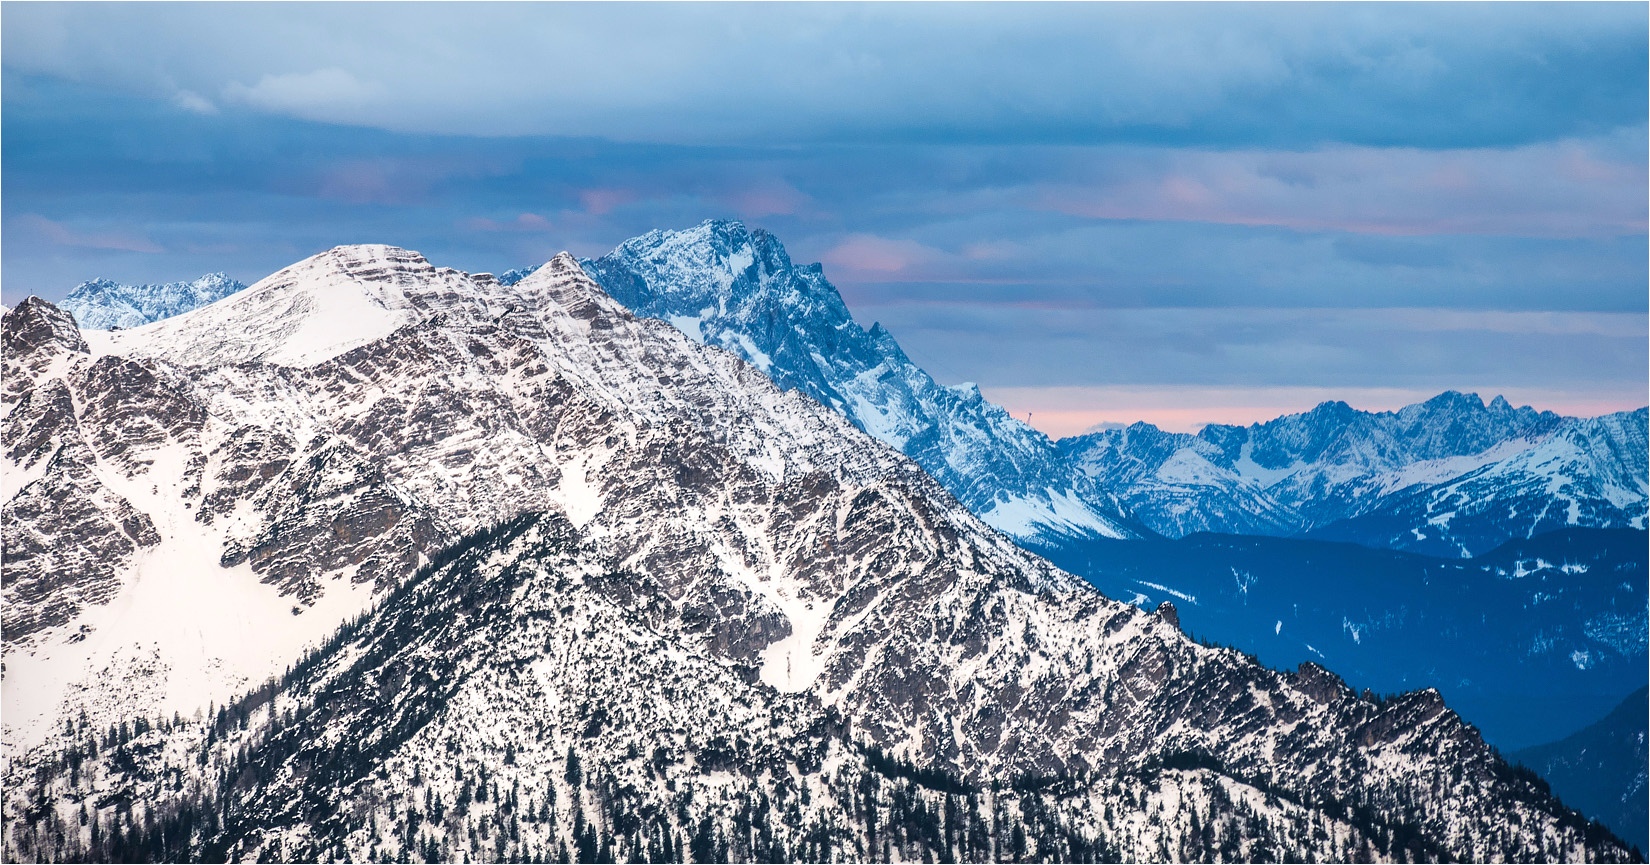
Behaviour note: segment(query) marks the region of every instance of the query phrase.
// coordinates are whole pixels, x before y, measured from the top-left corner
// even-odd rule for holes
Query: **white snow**
[[[674,326],[696,342],[704,344],[705,340],[702,328],[704,318],[696,316],[669,315],[665,318]]]
[[[1157,479],[1164,482],[1202,486],[1218,483],[1234,483],[1238,481],[1232,474],[1215,466],[1206,458],[1192,447],[1183,447],[1178,450],[1159,467],[1155,473]]]
[[[766,374],[770,374],[772,369],[772,359],[760,349],[748,335],[742,332],[738,332],[733,335],[745,353],[746,357]]]
[[[25,487],[42,477],[51,461],[49,457],[36,461],[34,465],[24,469],[8,459],[0,464],[4,468],[0,473],[0,501],[10,501]]]
[[[1097,513],[1069,490],[1059,490],[1051,487],[1046,489],[1044,497],[1035,499],[1024,496],[999,497],[989,509],[979,514],[980,518],[989,525],[1011,536],[1021,538],[1035,538],[1048,529],[1060,533],[1081,535],[1090,533],[1109,538],[1120,538],[1124,537],[1112,523]]]
[[[783,692],[794,693],[809,689],[822,671],[827,659],[816,652],[815,644],[829,617],[830,605],[822,600],[807,600],[794,596],[794,590],[780,588],[764,595],[784,613],[791,626],[791,635],[766,647],[760,654],[761,660],[760,677],[763,682]]]
[[[1508,458],[1531,448],[1535,443],[1525,438],[1515,438],[1500,443],[1482,452],[1476,454],[1415,462],[1396,470],[1372,475],[1370,482],[1380,495],[1387,495],[1416,485],[1443,483],[1486,465]]]
[[[442,276],[415,254],[388,246],[343,247],[306,259],[212,305],[138,328],[95,335],[97,352],[155,356],[181,365],[261,361],[299,367],[313,365],[380,338],[419,318],[398,281],[381,279],[363,280],[356,273],[400,267],[428,270],[431,276]]]
[[[549,496],[562,507],[563,512],[575,527],[583,528],[602,510],[603,502],[600,486],[592,479],[591,466],[593,459],[589,454],[560,465],[560,481]]]
[[[123,590],[108,605],[88,607],[75,619],[73,631],[57,633],[31,651],[7,652],[4,683],[6,745],[30,747],[54,729],[59,709],[77,710],[85,700],[89,716],[155,717],[176,712],[189,716],[214,702],[221,705],[288,666],[335,631],[339,623],[366,609],[372,601],[371,586],[336,580],[313,606],[293,616],[294,599],[281,597],[275,586],[263,584],[246,563],[227,570],[219,565],[223,542],[218,531],[195,522],[170,478],[181,478],[181,447],[146,454],[156,461],[149,471],[130,479],[111,471],[97,471],[106,484],[152,517],[163,543],[138,553]],[[122,705],[101,704],[116,692],[100,685],[111,676],[128,679],[120,692]]]
[[[1168,594],[1190,603],[1196,604],[1197,600],[1195,596],[1178,591],[1161,584],[1143,580],[1136,580],[1140,584],[1148,587]]]

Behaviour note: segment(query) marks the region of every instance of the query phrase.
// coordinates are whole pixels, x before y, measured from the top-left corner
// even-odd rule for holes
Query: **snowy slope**
[[[247,286],[219,272],[205,275],[193,281],[158,284],[127,285],[100,278],[81,283],[59,306],[72,313],[80,327],[91,330],[104,330],[136,327],[178,315],[209,304],[242,290]]]
[[[876,323],[866,331],[857,324],[818,264],[795,266],[776,237],[731,221],[708,221],[686,231],[656,231],[627,241],[602,258],[580,262],[606,291],[637,314],[668,321],[697,341],[729,350],[758,368],[783,388],[797,390],[846,415],[855,425],[913,458],[963,503],[991,525],[1021,539],[1068,537],[1129,537],[1137,534],[1114,500],[1064,469],[1057,449],[1046,437],[984,399],[973,384],[943,387],[908,359],[890,333]]]
[[[69,555],[83,545],[78,527],[40,517],[25,525],[37,557],[59,557],[31,595],[16,594],[8,541],[6,615],[47,611],[65,587],[103,587],[6,646],[7,858],[139,857],[518,859],[590,843],[635,859],[653,842],[704,860],[734,848],[753,858],[1015,857],[1037,851],[1072,858],[1238,857],[1621,858],[1626,852],[1510,769],[1431,692],[1362,699],[1321,668],[1283,674],[1185,637],[1170,606],[1151,614],[1108,599],[993,532],[911,462],[808,397],[778,388],[749,364],[614,303],[564,254],[513,286],[449,271],[395,247],[342,247],[293,266],[235,297],[153,326],[83,341],[69,317],[35,300],[5,316],[8,468],[56,463],[12,501],[53,476],[108,537],[128,529],[111,495],[147,519],[136,549],[115,557],[112,577]],[[954,808],[992,816],[967,843],[940,831],[935,816]],[[197,722],[202,697],[224,706],[235,679],[276,682]],[[347,620],[352,624],[289,674],[300,648]]]
[[[100,695],[111,641],[148,651],[159,640],[162,665],[134,662],[169,682],[173,648],[195,639],[207,666],[225,669],[222,683],[163,703],[186,713],[197,703],[231,696],[226,684],[259,679],[415,568],[421,558],[459,534],[527,510],[556,508],[584,527],[635,483],[662,473],[699,471],[710,456],[746,467],[750,482],[772,487],[831,465],[829,486],[858,497],[873,480],[893,475],[930,483],[895,452],[868,442],[838,454],[847,422],[796,394],[751,390],[766,379],[724,352],[707,352],[662,323],[639,322],[587,283],[569,259],[509,288],[433,267],[412,253],[385,247],[349,247],[301,262],[218,304],[144,328],[94,335],[89,350],[60,350],[41,363],[41,381],[21,399],[6,441],[27,441],[37,395],[67,390],[68,411],[46,416],[83,433],[88,452],[55,450],[48,440],[14,462],[20,472],[79,454],[76,470],[101,481],[75,498],[119,541],[123,501],[159,534],[159,554],[76,559],[86,537],[72,524],[7,517],[7,531],[28,531],[47,582],[85,587],[89,602],[63,612],[56,595],[8,596],[7,729],[27,741],[48,726],[54,708],[75,712],[108,696],[106,710],[127,703],[134,687]],[[800,586],[768,585],[759,577],[800,552],[776,550],[766,537],[706,538],[699,522],[755,520],[737,502],[679,516],[693,527],[656,537],[657,525],[636,532],[648,545],[631,551],[733,581],[723,602],[790,610],[797,635],[822,626]],[[185,585],[228,580],[295,625],[261,655],[232,645],[234,628],[162,639],[150,631],[194,628],[187,620],[147,620],[126,610],[152,611],[146,592],[177,592],[143,575],[152,560]],[[790,675],[817,667],[800,645]],[[45,489],[24,487],[15,501],[21,507]],[[994,536],[985,547],[1020,556]],[[79,340],[65,316],[55,326]]]

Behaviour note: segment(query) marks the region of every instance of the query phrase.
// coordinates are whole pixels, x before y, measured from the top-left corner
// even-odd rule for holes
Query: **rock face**
[[[127,285],[100,278],[82,283],[62,302],[61,307],[74,315],[81,328],[97,330],[137,327],[187,312],[214,302],[246,288],[245,284],[229,278],[221,272],[206,275],[192,281],[157,284]]]
[[[113,404],[144,404],[150,396],[141,383],[123,382],[119,365],[91,362],[88,348],[69,315],[36,298],[29,298],[2,319],[7,412],[4,425],[6,503],[0,510],[4,545],[3,562],[4,631],[7,646],[28,644],[41,629],[66,625],[88,604],[108,603],[120,588],[120,575],[138,551],[160,542],[151,520],[94,472],[101,453],[118,460],[125,452],[121,442],[109,440],[114,428],[96,422],[83,431],[71,392],[86,394],[88,414]],[[158,432],[138,429],[137,437]]]
[[[1583,420],[1512,406],[1500,396],[1486,404],[1474,395],[1450,392],[1395,412],[1361,412],[1339,402],[1324,403],[1312,411],[1246,427],[1210,425],[1195,435],[1167,433],[1145,423],[1060,441],[1060,446],[1076,470],[1116,493],[1132,514],[1158,533],[1175,538],[1198,531],[1314,537],[1450,557],[1477,555],[1511,540],[1571,526],[1598,528],[1645,528],[1647,483],[1645,409]]]
[[[1292,676],[1262,669],[1234,652],[1192,644],[1162,618],[1109,602],[1054,575],[1035,590],[1011,572],[940,582],[898,580],[865,607],[910,624],[853,641],[879,655],[847,683],[830,674],[795,692],[770,686],[733,652],[706,641],[693,608],[669,584],[618,564],[561,516],[527,514],[459,542],[296,669],[210,719],[105,734],[91,754],[83,728],[60,737],[59,766],[8,787],[9,828],[7,853],[26,859],[48,850],[65,820],[49,802],[90,802],[88,826],[57,852],[123,859],[135,851],[171,858],[502,860],[569,858],[732,860],[967,858],[1090,860],[1355,858],[1618,859],[1629,855],[1610,835],[1564,812],[1533,777],[1508,768],[1429,691],[1382,702],[1355,696],[1331,673],[1308,665]],[[914,736],[931,711],[974,713],[936,746]],[[830,626],[815,647],[830,656],[844,651],[843,629]],[[852,589],[835,600],[830,618],[859,615]],[[921,512],[889,514],[889,520],[921,534]],[[984,623],[956,616],[966,607],[997,609]],[[132,828],[119,830],[121,802],[131,802]],[[959,684],[975,696],[972,705],[956,702]],[[933,680],[910,676],[911,659]],[[1019,661],[1004,681],[999,665]]]
[[[1152,615],[1108,598],[996,534],[912,463],[806,395],[778,388],[754,367],[615,303],[564,254],[512,286],[434,266],[404,249],[347,246],[299,263],[208,309],[67,349],[8,411],[7,452],[34,453],[8,422],[25,400],[60,387],[91,454],[83,464],[151,518],[157,554],[114,566],[115,593],[7,648],[7,858],[522,859],[547,855],[683,858],[1323,858],[1622,859],[1629,852],[1509,768],[1431,692],[1361,699],[1325,670],[1283,674],[1184,636],[1171,607]],[[169,587],[192,605],[158,617],[153,593]],[[31,615],[52,608],[38,597],[17,606]],[[208,698],[227,708],[192,721]],[[18,318],[16,331],[61,333]],[[31,715],[45,690],[62,698]]]
[[[1068,471],[1052,441],[983,398],[974,385],[942,386],[909,360],[889,332],[876,323],[867,332],[858,325],[818,264],[796,266],[776,237],[731,221],[710,221],[680,232],[657,231],[629,240],[601,258],[580,262],[605,291],[638,315],[669,321],[696,341],[728,350],[760,369],[782,388],[796,390],[845,415],[859,428],[911,457],[973,512],[997,529],[1021,539],[1136,537],[1139,530],[1107,493]]]

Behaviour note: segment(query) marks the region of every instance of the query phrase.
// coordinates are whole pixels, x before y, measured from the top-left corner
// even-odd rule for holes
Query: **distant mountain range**
[[[1525,407],[1514,408],[1501,396],[1486,404],[1475,395],[1449,392],[1394,412],[1367,412],[1329,401],[1309,411],[1246,427],[1209,425],[1195,435],[1166,433],[1146,423],[1060,441],[1075,469],[1118,495],[1131,514],[1160,534],[1173,538],[1200,531],[1322,538],[1449,557],[1469,557],[1507,542],[1568,526],[1645,528],[1647,479],[1646,409],[1589,418],[1567,418]]]
[[[244,289],[246,285],[219,272],[206,275],[191,281],[156,284],[127,285],[100,278],[80,283],[59,306],[74,315],[79,326],[90,331],[137,327],[175,316],[214,302]]]

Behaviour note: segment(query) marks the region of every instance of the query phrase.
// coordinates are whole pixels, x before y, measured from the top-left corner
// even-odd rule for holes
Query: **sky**
[[[774,232],[798,262],[820,261],[862,324],[880,321],[942,383],[969,382],[1052,436],[1143,419],[1174,430],[1262,420],[1332,399],[1388,410],[1451,388],[1586,416],[1650,402],[1647,81],[1650,7],[1642,3],[1280,4],[504,4],[16,3],[0,4],[0,286],[8,306],[31,294],[57,300],[86,278],[169,282],[220,270],[247,283],[338,243],[379,242],[417,249],[437,264],[490,272],[540,263],[561,250],[595,257],[637,233],[730,217]]]

